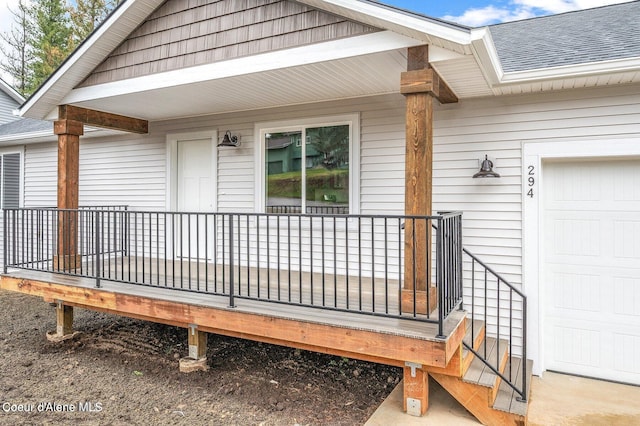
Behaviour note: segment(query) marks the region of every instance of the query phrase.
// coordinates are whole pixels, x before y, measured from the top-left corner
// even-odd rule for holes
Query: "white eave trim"
[[[372,2],[368,2],[349,0],[297,0],[298,2],[361,22],[369,23],[382,28],[402,32],[403,28],[425,34],[423,41],[427,41],[431,37],[437,37],[463,46],[468,46],[470,42],[470,30],[457,27],[453,24],[440,23],[429,19],[381,5],[377,5]],[[405,35],[413,35],[406,31]]]
[[[70,104],[179,86],[276,70],[353,57],[390,51],[423,44],[419,41],[390,31],[384,31],[355,37],[288,49],[213,63],[107,83],[74,89],[60,102],[64,104]]]

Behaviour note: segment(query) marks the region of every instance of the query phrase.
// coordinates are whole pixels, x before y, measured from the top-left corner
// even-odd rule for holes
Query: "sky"
[[[531,18],[537,16],[541,16],[618,3],[623,3],[630,0],[382,0],[383,3],[409,10],[433,17],[440,18],[472,27],[477,27],[502,22]],[[10,31],[13,18],[9,8],[15,10],[18,0],[0,0],[0,34]]]

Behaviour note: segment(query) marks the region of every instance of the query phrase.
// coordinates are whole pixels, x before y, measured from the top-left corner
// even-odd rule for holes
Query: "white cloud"
[[[537,16],[561,13],[577,10],[627,2],[632,0],[511,0],[508,7],[496,7],[492,5],[481,8],[472,8],[465,11],[462,15],[456,16],[449,15],[442,17],[443,19],[474,27],[487,25],[502,22],[525,19]]]
[[[443,17],[444,20],[456,22],[467,26],[476,27],[499,22],[503,22],[530,18],[536,16],[531,11],[525,8],[513,8],[515,9],[499,8],[491,5],[481,8],[474,8],[466,10],[461,16],[454,16],[448,15]]]

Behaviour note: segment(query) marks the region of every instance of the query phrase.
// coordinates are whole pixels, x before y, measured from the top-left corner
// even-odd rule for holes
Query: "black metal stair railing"
[[[477,351],[473,348],[473,339],[469,342],[463,342],[464,346],[470,351],[519,395],[518,400],[525,402],[528,398],[527,391],[528,387],[527,364],[527,297],[519,290],[468,250],[463,247],[463,253],[470,259],[470,282],[464,286],[470,286],[471,295],[466,300],[465,307],[472,322],[471,329],[471,336],[475,336],[475,326],[473,320],[478,319],[483,320],[486,332],[484,338],[486,343],[487,333],[491,328],[490,336],[496,339],[496,357],[494,365],[489,359],[487,352],[487,344],[483,345],[485,350]],[[500,339],[508,340],[508,358],[506,368],[501,373]],[[514,351],[514,341],[517,337],[520,342],[521,367],[517,371],[513,369]]]
[[[55,273],[95,279],[96,287],[107,281],[187,291],[227,297],[231,306],[244,299],[427,322],[437,324],[441,337],[445,320],[462,303],[462,276],[461,213],[451,213],[428,216],[354,215],[336,214],[234,213],[156,212],[109,208],[84,208],[75,210],[23,208],[4,210],[4,270],[15,268]],[[430,290],[435,277],[437,300],[433,300]],[[435,245],[435,260],[430,248]],[[437,313],[430,311],[437,304]]]

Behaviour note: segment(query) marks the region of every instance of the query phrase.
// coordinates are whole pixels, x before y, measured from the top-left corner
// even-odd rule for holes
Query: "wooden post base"
[[[82,261],[82,254],[74,254],[72,255],[55,255],[53,258],[53,265],[54,271],[72,271],[78,269],[80,269]]]
[[[190,325],[188,329],[188,339],[189,357],[180,359],[179,364],[180,372],[207,371],[208,369],[206,354],[207,348],[207,333],[200,331],[196,325]]]
[[[406,413],[410,415],[419,417],[425,414],[428,408],[428,394],[429,390],[428,383],[428,373],[422,367],[422,365],[409,362],[405,363],[403,379],[404,392],[403,397],[403,408]]]
[[[415,309],[415,313],[421,315],[426,315],[431,313],[438,307],[437,298],[437,287],[429,287],[429,305],[427,308],[427,291],[423,290],[415,290],[415,308],[414,307],[414,290],[410,289],[403,289],[401,294],[402,298],[401,303],[402,313],[406,313],[413,314]]]
[[[52,342],[58,342],[71,339],[77,336],[79,332],[73,332],[73,307],[71,306],[64,305],[62,301],[57,301],[56,308],[56,320],[57,324],[56,331],[47,333],[47,339]]]

